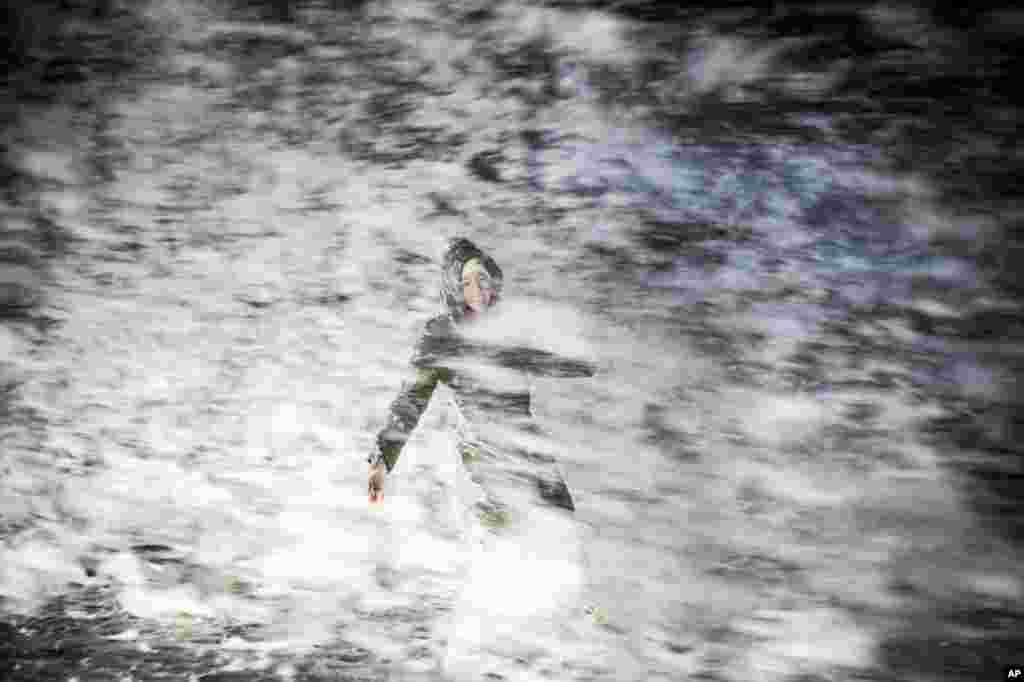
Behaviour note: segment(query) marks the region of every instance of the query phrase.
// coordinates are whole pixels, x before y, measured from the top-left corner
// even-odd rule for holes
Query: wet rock
[[[383,564],[378,564],[374,570],[374,578],[377,585],[381,588],[387,590],[393,590],[398,584],[400,577],[397,571],[391,566]]]
[[[484,150],[473,155],[468,162],[468,168],[472,174],[482,180],[494,183],[498,183],[502,181],[501,174],[499,170],[499,166],[503,159],[501,152],[497,150]]]
[[[37,269],[42,267],[42,253],[38,245],[38,236],[30,229],[25,230],[7,231],[0,233],[0,267],[5,267],[13,265],[22,265]]]
[[[700,452],[695,446],[693,435],[685,432],[671,425],[667,413],[667,409],[662,405],[647,402],[644,407],[643,422],[647,432],[644,441],[658,448],[667,456],[680,461],[693,461],[700,458]]]
[[[398,249],[395,255],[395,261],[404,265],[418,265],[429,264],[432,262],[430,258],[405,249]]]
[[[690,653],[694,651],[694,646],[684,645],[672,642],[666,642],[665,646],[671,653],[678,654],[685,654]]]
[[[132,547],[132,551],[147,562],[158,565],[174,564],[179,565],[183,563],[184,559],[178,551],[169,546],[158,544],[140,544]]]
[[[723,240],[741,236],[740,231],[730,229],[724,226],[697,222],[688,222],[672,223],[655,220],[650,220],[638,231],[637,238],[640,243],[651,250],[662,253],[678,252],[683,247],[707,240]]]
[[[252,308],[259,310],[268,308],[273,304],[273,300],[251,297],[239,297],[239,300]]]
[[[431,201],[434,209],[431,216],[463,216],[466,214],[453,204],[451,199],[437,192],[429,192],[426,197]]]
[[[575,507],[571,494],[565,482],[561,479],[555,480],[549,480],[542,478],[537,478],[536,483],[540,497],[547,503],[559,508],[574,511]]]
[[[350,295],[339,293],[334,293],[332,294],[325,294],[318,296],[313,299],[313,302],[319,305],[328,306],[333,306],[343,304],[348,302],[352,299]]]
[[[856,402],[847,406],[844,416],[851,421],[858,424],[864,424],[875,421],[882,414],[882,407],[876,404],[865,402]]]
[[[25,265],[0,262],[0,319],[25,316],[28,311],[42,302],[44,297],[44,281],[40,271]]]
[[[963,337],[971,340],[1006,341],[1019,342],[1024,339],[1024,315],[1017,311],[981,311],[971,315],[964,320],[960,326]]]
[[[485,6],[474,8],[462,14],[461,18],[463,22],[471,24],[480,24],[491,20],[496,17],[494,11],[490,6]]]
[[[395,90],[372,93],[364,105],[365,114],[370,120],[378,124],[396,123],[407,118],[416,106],[406,99],[404,91]]]

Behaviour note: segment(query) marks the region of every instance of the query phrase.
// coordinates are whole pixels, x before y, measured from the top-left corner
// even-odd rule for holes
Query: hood
[[[503,282],[503,274],[496,262],[472,242],[464,237],[450,240],[442,260],[441,300],[443,313],[451,317],[454,322],[459,323],[464,320],[465,303],[462,282],[462,270],[466,262],[473,258],[478,258],[491,279],[495,294],[495,302],[499,301]]]

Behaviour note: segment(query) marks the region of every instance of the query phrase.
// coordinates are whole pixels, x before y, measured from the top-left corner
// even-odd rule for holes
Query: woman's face
[[[469,260],[463,268],[462,280],[464,300],[469,311],[473,314],[480,314],[495,301],[494,290],[490,287],[489,276],[478,265],[474,260]]]

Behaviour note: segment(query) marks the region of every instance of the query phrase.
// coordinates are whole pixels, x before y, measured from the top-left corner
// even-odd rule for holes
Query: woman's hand
[[[370,465],[369,471],[368,486],[369,502],[372,504],[378,504],[383,502],[383,492],[384,480],[387,472],[386,465],[382,462]]]

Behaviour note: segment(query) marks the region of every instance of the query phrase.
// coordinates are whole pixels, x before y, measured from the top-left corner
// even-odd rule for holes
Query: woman
[[[538,350],[472,340],[473,326],[499,303],[503,273],[494,260],[466,238],[452,239],[443,258],[441,290],[442,313],[428,321],[415,349],[412,365],[415,371],[391,405],[389,421],[376,438],[376,449],[370,456],[369,499],[376,504],[383,500],[384,483],[439,384],[448,385],[459,413],[459,451],[473,482],[479,486],[480,496],[472,506],[481,525],[487,529],[485,542],[492,567],[487,569],[488,559],[477,563],[477,575],[463,596],[461,615],[455,619],[464,632],[451,638],[446,671],[479,679],[485,672],[482,656],[486,652],[523,657],[524,649],[507,646],[526,632],[540,635],[539,614],[562,610],[557,602],[579,586],[580,550],[573,519],[574,503],[553,456],[540,451],[545,443],[532,419],[527,375],[587,377],[595,373],[592,365]],[[517,565],[516,586],[530,586],[526,600],[497,575],[511,564],[501,557],[511,558]],[[460,655],[454,655],[456,639],[463,645]]]

